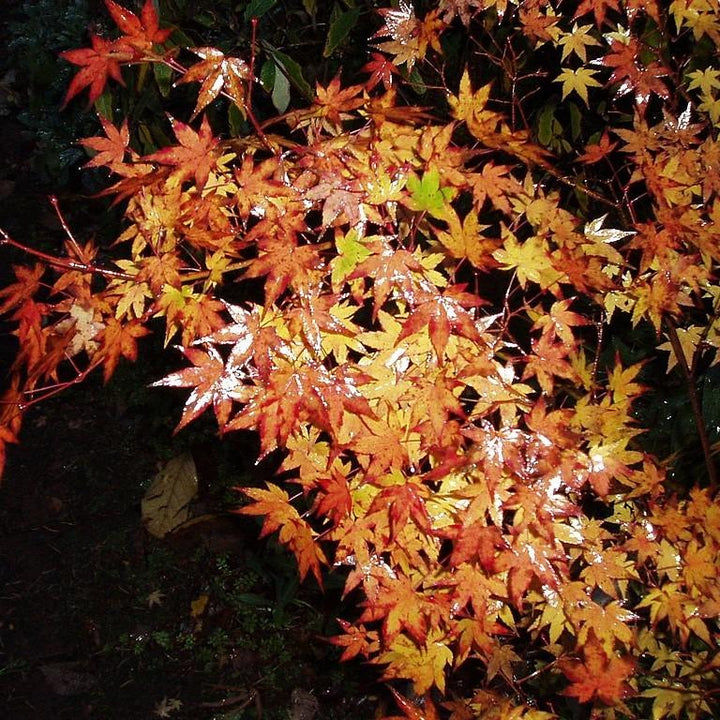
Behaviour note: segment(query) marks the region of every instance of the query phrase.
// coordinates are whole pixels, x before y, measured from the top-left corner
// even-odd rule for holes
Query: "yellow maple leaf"
[[[563,82],[562,93],[563,101],[570,93],[575,92],[582,98],[586,105],[588,105],[588,87],[601,87],[601,83],[597,81],[594,77],[597,71],[582,67],[574,70],[566,67],[561,73],[553,82]]]

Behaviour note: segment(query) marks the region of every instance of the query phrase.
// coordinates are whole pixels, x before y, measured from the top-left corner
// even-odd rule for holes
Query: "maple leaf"
[[[133,362],[137,359],[137,345],[136,340],[149,334],[150,330],[134,320],[129,322],[121,323],[112,317],[106,319],[106,323],[98,338],[100,355],[103,359],[103,372],[104,380],[107,384],[114,371],[121,356]]]
[[[373,317],[377,317],[377,313],[390,295],[393,288],[398,289],[407,301],[412,301],[415,297],[418,285],[418,275],[424,272],[424,267],[413,254],[403,249],[396,250],[386,242],[382,242],[379,247],[373,247],[373,254],[357,266],[354,272],[349,275],[348,279],[371,277],[373,281],[374,306]]]
[[[170,121],[174,134],[181,145],[163,148],[142,159],[148,162],[157,162],[161,164],[174,166],[181,181],[194,176],[197,190],[203,190],[211,170],[215,167],[217,159],[217,148],[219,141],[214,137],[206,116],[203,119],[200,129],[197,133],[189,126],[169,116]]]
[[[343,631],[344,635],[328,638],[329,642],[340,647],[344,648],[343,652],[340,658],[341,661],[347,661],[361,654],[366,658],[377,651],[378,645],[376,632],[366,630],[364,625],[354,625],[344,620],[339,618],[338,622]]]
[[[707,68],[704,70],[698,70],[688,73],[688,77],[691,81],[688,85],[688,90],[699,89],[701,94],[712,98],[713,91],[720,88],[720,72],[711,68]]]
[[[405,200],[405,204],[413,210],[420,212],[426,212],[432,216],[443,220],[448,215],[448,205],[455,193],[455,189],[451,187],[440,187],[440,177],[438,168],[434,167],[424,173],[421,179],[412,174],[407,181],[407,188],[410,194]]]
[[[430,382],[423,382],[416,386],[418,394],[413,403],[411,414],[411,422],[419,422],[415,429],[424,435],[431,435],[436,443],[443,443],[451,433],[450,415],[465,419],[465,413],[461,402],[453,391],[454,388],[463,387],[463,383],[439,372],[434,381]],[[431,432],[426,431],[426,425]]]
[[[431,295],[423,298],[403,325],[397,339],[398,343],[427,326],[430,338],[440,364],[444,362],[446,348],[451,331],[482,345],[482,337],[474,320],[465,308],[485,304],[480,298],[464,291],[465,285],[456,285],[446,289],[443,294]]]
[[[279,244],[266,252],[262,252],[246,273],[247,278],[267,276],[264,287],[265,295],[265,306],[269,307],[290,287],[296,291],[315,285],[313,279],[317,273],[323,266],[323,262],[316,247],[312,245],[292,245],[288,243],[284,247]]]
[[[288,327],[293,334],[300,331],[307,345],[318,359],[326,357],[331,351],[336,353],[335,359],[342,364],[346,361],[348,348],[362,353],[363,346],[355,339],[358,330],[353,324],[339,316],[343,311],[337,304],[339,295],[320,295],[309,297],[303,297],[299,308],[290,310],[288,316]],[[357,309],[350,305],[344,309],[346,314],[353,314]]]
[[[288,369],[278,369],[269,377],[262,393],[252,399],[228,425],[227,430],[256,428],[260,431],[263,455],[286,443],[289,436],[305,421],[311,421],[334,437],[341,431],[345,413],[373,417],[372,409],[355,385],[357,380],[341,366],[330,371],[318,364],[308,364],[295,371]]]
[[[603,85],[593,77],[597,71],[583,67],[573,69],[565,68],[553,82],[563,82],[562,93],[563,101],[570,93],[576,92],[582,99],[588,106],[588,87],[600,87]]]
[[[337,468],[333,467],[329,476],[318,479],[319,492],[314,507],[315,512],[321,517],[326,517],[337,524],[352,511],[353,502],[347,479]]]
[[[532,236],[521,243],[509,229],[503,227],[503,245],[493,253],[493,257],[498,261],[503,269],[515,270],[521,287],[525,287],[528,281],[537,283],[544,289],[549,288],[561,279],[562,275],[554,266],[549,255],[549,249],[545,239],[536,235]]]
[[[639,619],[637,615],[628,610],[624,609],[619,601],[613,601],[604,606],[586,599],[579,607],[572,608],[571,616],[573,623],[580,626],[577,632],[578,643],[584,644],[593,636],[598,640],[607,654],[611,655],[618,642],[627,648],[632,648],[635,640],[635,633],[629,624]]]
[[[471,19],[480,12],[488,8],[489,4],[486,0],[441,0],[440,5],[440,9],[444,21],[450,23],[457,16],[459,16],[464,26],[469,26]],[[502,19],[505,4],[503,0],[494,3],[499,15],[500,19]]]
[[[590,144],[585,147],[585,152],[578,157],[576,161],[590,165],[608,157],[608,156],[617,146],[618,142],[610,143],[609,134],[605,129],[598,143]]]
[[[367,238],[361,238],[355,229],[351,229],[344,235],[336,233],[335,244],[338,253],[331,263],[332,270],[331,277],[333,288],[338,288],[343,281],[354,271],[360,263],[367,259],[371,254]]]
[[[34,296],[40,288],[40,280],[46,269],[41,263],[37,263],[31,268],[21,265],[13,265],[12,269],[17,281],[6,286],[0,289],[0,298],[5,298],[0,306],[0,314],[3,314],[16,307],[23,304]]]
[[[73,78],[66,92],[63,103],[62,108],[66,107],[70,100],[87,87],[89,87],[88,106],[92,105],[103,93],[108,78],[112,78],[121,84],[125,85],[121,72],[121,64],[131,62],[134,57],[133,49],[121,40],[113,41],[108,41],[93,33],[89,33],[92,47],[65,51],[59,55],[69,62],[82,68]]]
[[[164,696],[161,701],[156,704],[153,713],[160,718],[168,718],[177,710],[181,709],[182,705],[181,700]]]
[[[479,224],[479,214],[473,211],[468,213],[462,223],[454,212],[449,213],[446,219],[448,226],[448,231],[440,230],[436,231],[436,237],[451,257],[458,259],[466,259],[476,268],[481,271],[488,271],[498,266],[498,264],[491,254],[501,245],[500,239],[486,236],[481,232],[490,226]]]
[[[487,197],[494,207],[509,215],[511,213],[510,198],[522,194],[523,190],[522,185],[513,177],[509,173],[511,168],[506,165],[495,165],[492,159],[483,166],[481,173],[472,173],[466,176],[472,188],[475,206],[480,212]]]
[[[365,612],[369,617],[362,616],[360,620],[366,620],[377,614],[383,617],[383,627],[382,636],[386,644],[390,645],[404,629],[419,644],[424,644],[427,635],[428,625],[428,618],[425,612],[426,601],[419,591],[419,587],[415,585],[405,576],[401,576],[396,579],[387,578],[383,581],[381,591],[377,599],[368,603],[370,610]]]
[[[246,515],[264,516],[263,525],[260,535],[261,538],[279,529],[278,539],[281,543],[288,546],[297,558],[301,580],[311,571],[322,587],[321,564],[327,565],[327,560],[319,545],[315,542],[314,533],[308,524],[291,504],[287,493],[280,487],[272,483],[266,483],[267,490],[259,488],[240,488],[241,491],[254,501],[251,505],[240,508],[237,512]]]
[[[616,705],[634,692],[628,682],[634,670],[634,664],[631,658],[607,654],[598,640],[592,634],[583,647],[583,662],[562,658],[560,662],[560,666],[564,674],[571,684],[564,690],[564,694],[577,698],[579,702],[584,703],[596,699],[607,705]]]
[[[318,109],[320,116],[325,118],[336,126],[340,127],[342,120],[349,118],[348,112],[364,105],[365,99],[359,96],[363,90],[363,85],[354,85],[342,89],[339,73],[325,88],[318,83],[316,87],[316,96],[313,103]]]
[[[663,65],[656,61],[644,66],[639,59],[642,48],[638,40],[633,36],[624,41],[613,40],[610,47],[610,51],[593,63],[614,69],[608,81],[611,84],[619,84],[616,93],[618,97],[634,91],[635,100],[641,110],[646,107],[652,92],[663,98],[669,97],[669,89],[659,78],[670,73]]]
[[[492,525],[484,526],[476,521],[464,524],[458,529],[453,539],[453,550],[450,560],[451,564],[456,567],[462,563],[478,561],[481,567],[486,571],[491,573],[495,571],[496,557],[496,550],[506,548],[507,544],[498,528]]]
[[[400,72],[397,66],[380,53],[371,53],[371,59],[363,66],[362,71],[370,74],[370,78],[365,82],[365,88],[369,91],[376,87],[381,82],[386,89],[392,88],[394,77],[400,77]]]
[[[574,18],[576,19],[592,11],[594,15],[597,28],[601,28],[605,21],[608,10],[617,12],[621,12],[620,5],[620,0],[582,0],[575,11]]]
[[[563,61],[572,53],[578,56],[583,63],[587,62],[587,47],[596,46],[603,44],[588,32],[593,28],[589,25],[580,25],[574,23],[572,28],[569,33],[564,34],[559,38],[558,42],[562,47],[562,54],[561,61]]]
[[[126,44],[133,48],[140,54],[144,54],[150,51],[154,43],[161,44],[173,33],[171,29],[160,30],[159,25],[159,18],[153,0],[146,0],[141,10],[139,17],[128,9],[111,0],[104,0],[107,9],[118,27],[124,34],[121,39]]]
[[[155,606],[162,606],[164,600],[166,596],[162,591],[158,590],[153,590],[146,598],[147,607],[152,609]]]
[[[391,537],[395,537],[404,527],[410,518],[425,533],[431,532],[431,521],[424,499],[427,495],[422,486],[411,482],[400,476],[403,484],[392,486],[381,491],[376,497],[368,512],[387,510],[389,516]]]
[[[540,314],[534,324],[532,329],[543,328],[543,333],[551,333],[551,339],[556,336],[567,349],[574,348],[577,344],[572,329],[575,327],[586,326],[591,323],[588,319],[577,313],[569,310],[574,298],[555,301],[548,312]]]
[[[195,347],[185,348],[178,348],[193,365],[168,375],[163,379],[153,383],[154,387],[194,387],[186,402],[181,419],[176,428],[176,432],[198,417],[204,410],[213,405],[219,426],[223,427],[228,421],[232,405],[233,398],[237,397],[240,383],[238,379],[226,373],[224,360],[213,347],[207,347],[207,351]]]
[[[436,707],[432,700],[427,695],[422,699],[421,704],[409,700],[399,693],[394,688],[390,688],[396,703],[403,713],[403,718],[395,717],[386,717],[385,720],[440,720],[440,716]],[[446,707],[445,702],[442,707]]]
[[[222,92],[230,98],[239,109],[244,110],[246,91],[244,84],[251,80],[251,74],[249,66],[240,58],[226,57],[224,53],[212,47],[192,48],[192,52],[201,58],[201,62],[197,63],[189,68],[177,84],[192,82],[200,82],[201,84],[195,108],[191,117],[191,121],[211,102]]]
[[[409,72],[417,61],[424,59],[429,45],[439,52],[441,51],[438,34],[444,27],[437,10],[429,12],[423,20],[417,19],[412,3],[405,0],[400,0],[397,8],[380,9],[376,11],[384,18],[384,26],[374,34],[374,38],[390,37],[391,39],[375,45],[379,49],[394,56],[394,62],[399,65],[406,64]]]
[[[14,374],[10,380],[10,384],[0,397],[0,479],[5,468],[7,457],[7,445],[17,443],[22,421],[22,413],[25,403],[25,395],[20,386],[20,378],[18,374]]]
[[[508,551],[504,552],[498,557],[496,566],[499,571],[509,570],[508,577],[510,596],[515,607],[521,608],[524,594],[529,588],[533,578],[537,578],[542,584],[556,590],[560,587],[560,577],[553,563],[563,564],[565,558],[559,554],[559,549],[548,544],[543,540],[530,534],[524,530],[516,536],[515,541]]]
[[[454,118],[465,122],[470,132],[481,141],[488,141],[495,133],[503,118],[502,114],[485,109],[490,95],[491,83],[486,84],[477,91],[473,91],[468,71],[466,68],[460,80],[458,96],[450,95],[448,100]]]
[[[85,168],[106,166],[112,171],[117,166],[121,166],[128,151],[129,135],[128,121],[127,117],[119,129],[103,116],[98,116],[106,136],[105,138],[97,137],[86,138],[79,141],[83,146],[95,151],[95,155],[85,164]]]
[[[422,695],[435,685],[442,694],[445,688],[445,669],[452,664],[453,656],[452,651],[443,640],[442,630],[431,628],[423,645],[419,647],[416,643],[404,634],[398,635],[390,646],[389,650],[378,656],[377,663],[386,664],[385,678],[401,678],[411,680],[418,695]]]

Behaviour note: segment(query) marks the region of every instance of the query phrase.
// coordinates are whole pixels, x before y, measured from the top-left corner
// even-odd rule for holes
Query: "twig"
[[[16,241],[8,235],[6,231],[0,228],[0,245],[7,244],[20,250],[27,254],[37,258],[49,265],[60,269],[69,270],[73,270],[85,273],[90,273],[116,279],[133,280],[133,276],[126,273],[96,266],[92,264],[53,256],[43,252],[26,246]]]
[[[78,260],[82,260],[84,255],[68,224],[65,219],[60,209],[58,198],[52,194],[49,199],[68,238],[75,254]]]

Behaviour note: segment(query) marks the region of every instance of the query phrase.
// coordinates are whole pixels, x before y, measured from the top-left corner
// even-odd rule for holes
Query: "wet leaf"
[[[141,511],[143,522],[148,532],[160,539],[187,520],[189,516],[189,507],[198,490],[198,479],[195,464],[191,454],[185,453],[168,461],[154,477],[141,502]]]

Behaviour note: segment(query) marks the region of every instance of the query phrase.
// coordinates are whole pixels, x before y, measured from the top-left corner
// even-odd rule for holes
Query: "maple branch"
[[[717,487],[717,470],[712,454],[712,450],[704,420],[700,401],[694,380],[695,376],[686,359],[674,322],[671,318],[665,318],[670,343],[686,381],[694,421],[702,449],[709,480],[712,487]]]
[[[82,383],[92,371],[102,364],[102,359],[93,360],[84,370],[81,370],[72,362],[73,368],[78,374],[69,380],[40,388],[24,389],[22,393],[32,396],[27,402],[11,403],[22,413],[34,405],[44,401],[65,390],[69,387]]]
[[[248,117],[260,140],[273,155],[279,155],[278,149],[272,145],[255,115],[252,109],[252,95],[256,50],[256,37],[258,18],[252,16],[251,23],[251,50],[249,66],[249,71],[250,77],[248,83],[247,95],[245,103],[245,107]]]
[[[58,196],[50,195],[49,200],[54,209],[63,228],[78,259],[82,258],[83,254],[81,249],[62,213],[59,206]]]
[[[29,255],[36,257],[52,267],[65,270],[72,270],[100,275],[116,279],[133,280],[134,278],[126,273],[96,266],[96,265],[81,262],[70,259],[59,258],[26,246],[10,237],[4,229],[0,228],[0,245],[9,245],[18,249]]]

